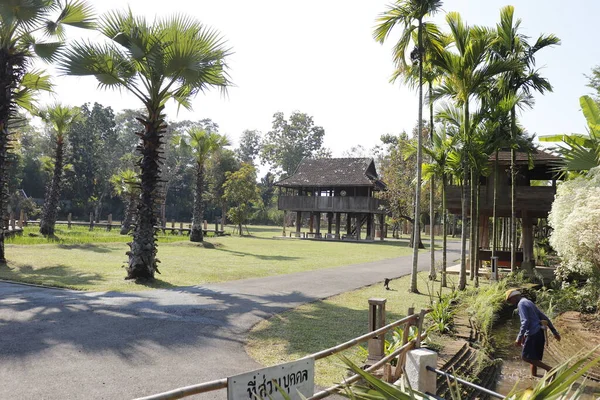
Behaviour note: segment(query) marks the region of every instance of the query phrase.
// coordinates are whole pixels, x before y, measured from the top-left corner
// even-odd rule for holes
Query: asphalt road
[[[278,276],[248,279],[218,284],[132,293],[101,292],[93,293],[44,288],[0,282],[0,399],[131,399],[233,375],[262,367],[247,356],[244,349],[245,334],[256,323],[277,313],[310,302],[410,273],[411,255],[394,259]],[[227,394],[222,390],[194,397],[204,399],[225,399]],[[449,261],[458,258],[459,242],[449,242]],[[422,253],[419,258],[420,271],[428,269],[429,255]]]

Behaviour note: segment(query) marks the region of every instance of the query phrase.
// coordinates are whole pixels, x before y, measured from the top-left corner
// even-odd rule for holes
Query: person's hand
[[[517,339],[514,343],[515,346],[518,347],[522,346],[522,339]]]
[[[561,337],[559,333],[558,332],[553,334],[555,339],[560,342],[561,341]]]

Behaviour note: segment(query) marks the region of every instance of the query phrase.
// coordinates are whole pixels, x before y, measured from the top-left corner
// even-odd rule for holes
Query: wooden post
[[[412,347],[408,347],[406,350],[398,355],[396,365],[393,376],[392,380],[395,381],[399,379],[405,363],[406,354]],[[408,341],[410,331],[410,327],[414,324],[411,320],[404,325],[401,345],[404,346]],[[407,312],[407,316],[410,316],[414,314],[414,307],[409,307]]]
[[[372,298],[368,300],[369,304],[369,331],[371,332],[385,326],[385,305],[387,300],[384,298]],[[368,358],[366,364],[369,365],[373,365],[384,357],[385,333],[368,340]]]
[[[320,232],[321,218],[321,214],[320,212],[316,212],[315,215],[316,222],[315,233],[316,231],[315,237],[320,237]]]
[[[218,228],[219,224],[219,221],[217,217],[215,217],[215,235],[216,237],[219,230]]]
[[[13,232],[15,231],[16,226],[14,213],[12,212],[10,212],[9,218],[10,222],[10,226]]]
[[[326,233],[331,234],[332,232],[332,227],[333,213],[330,212],[328,213],[327,214],[328,232]]]
[[[175,228],[175,221],[176,220],[172,219],[171,224],[171,228]]]
[[[180,222],[179,229],[179,235],[183,235],[183,224],[184,226],[183,222]]]
[[[285,237],[286,237],[286,224],[287,212],[285,209],[283,212],[283,225],[282,236]]]
[[[69,213],[68,216],[67,221],[68,229],[71,229],[72,223],[72,213]]]
[[[25,226],[27,226],[28,225],[27,220],[28,222],[28,218],[27,213],[24,213],[23,224]]]
[[[90,213],[90,217],[89,230],[92,231],[94,227],[94,217],[93,213]]]
[[[24,225],[24,212],[22,209],[20,212],[19,223],[19,227],[22,229]]]
[[[203,230],[207,230],[208,229],[207,226],[207,220],[203,220]]]
[[[352,213],[347,213],[346,216],[346,231],[347,235],[350,235],[351,233]]]
[[[297,211],[296,222],[296,237],[300,237],[301,228],[302,220],[302,213],[301,211]]]
[[[420,348],[421,340],[421,336],[423,332],[423,327],[424,319],[426,314],[426,310],[422,309],[419,314],[417,326],[417,335],[416,339],[415,348]]]
[[[107,225],[106,229],[108,230],[106,231],[111,231],[112,227],[112,214],[108,214]]]

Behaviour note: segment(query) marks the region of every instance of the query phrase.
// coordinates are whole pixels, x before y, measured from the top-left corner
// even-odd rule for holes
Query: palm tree
[[[135,212],[140,192],[140,182],[139,177],[132,169],[127,169],[111,176],[110,181],[116,194],[122,198],[126,206],[121,226],[120,235],[126,235],[130,232],[132,223],[135,215]]]
[[[114,11],[103,16],[99,23],[99,31],[111,41],[106,44],[95,44],[87,42],[77,42],[70,47],[60,62],[61,70],[68,74],[80,76],[95,76],[101,88],[124,89],[130,92],[144,105],[146,114],[137,118],[144,129],[136,133],[140,138],[139,149],[141,156],[139,161],[141,193],[137,211],[137,220],[130,248],[126,279],[153,280],[157,271],[157,247],[154,227],[157,220],[155,206],[157,202],[162,140],[166,127],[164,108],[166,102],[171,99],[187,109],[191,109],[191,99],[199,92],[215,86],[224,90],[230,83],[226,71],[225,59],[229,52],[219,34],[193,19],[178,15],[157,20],[151,25],[143,18],[132,15],[131,11],[121,12]]]
[[[419,66],[419,83],[418,132],[418,141],[416,175],[413,239],[413,256],[410,292],[417,293],[418,248],[420,229],[419,222],[420,214],[422,155],[422,140],[423,124],[422,120],[423,108],[423,57],[424,53],[423,36],[424,18],[428,15],[433,14],[441,8],[442,0],[398,0],[389,6],[387,11],[383,13],[378,17],[374,35],[376,41],[383,43],[396,25],[401,25],[403,30],[400,38],[394,47],[393,59],[396,64],[406,70],[406,53],[412,41],[414,31],[417,30],[417,39],[416,46],[410,52],[411,61]]]
[[[39,57],[47,61],[52,61],[61,47],[65,37],[64,24],[84,28],[91,28],[93,24],[93,14],[90,7],[85,1],[79,0],[63,3],[57,0],[17,0],[0,4],[0,194],[7,183],[7,154],[10,147],[10,126],[17,116],[18,107],[32,108],[33,94],[36,90],[47,90],[51,88],[48,77],[38,70],[30,69],[33,59]],[[0,228],[0,263],[5,263],[4,238],[4,231]],[[2,194],[0,198],[0,221],[4,221],[7,198]],[[37,32],[46,38],[52,38],[53,42],[45,42],[36,37]]]
[[[229,140],[225,136],[196,127],[187,131],[190,141],[189,145],[195,159],[196,165],[196,186],[194,194],[194,203],[192,225],[190,236],[190,241],[195,242],[203,242],[203,226],[202,226],[204,210],[204,203],[202,197],[204,185],[205,165],[208,158],[223,147],[230,145]]]
[[[552,91],[552,87],[548,80],[542,77],[535,67],[535,56],[538,51],[547,47],[560,44],[560,40],[554,35],[540,35],[533,46],[528,43],[526,36],[518,31],[522,20],[514,18],[514,6],[505,6],[500,13],[500,22],[495,29],[497,37],[494,43],[494,58],[502,60],[513,60],[519,63],[519,67],[506,72],[502,78],[505,94],[517,94],[522,92],[528,95],[534,90],[540,93],[547,91]],[[511,271],[516,273],[516,212],[515,205],[516,195],[515,178],[517,173],[515,163],[515,149],[514,146],[511,150]],[[516,120],[516,105],[511,110],[511,130],[513,142],[515,142],[518,131]]]
[[[597,103],[588,95],[580,97],[580,104],[587,123],[588,134],[562,134],[538,137],[540,141],[551,142],[561,142],[555,149],[563,158],[560,168],[563,172],[572,174],[583,171],[587,171],[600,165],[600,110]]]
[[[446,268],[447,270],[447,242],[446,238],[447,228],[447,216],[446,195],[447,177],[449,173],[447,162],[450,153],[454,148],[455,142],[458,136],[446,134],[451,129],[446,123],[434,132],[430,145],[423,148],[423,150],[429,157],[431,162],[423,165],[423,177],[425,181],[436,177],[441,178],[442,188],[441,186],[442,214],[442,257],[441,280],[441,286],[446,288],[447,284]]]
[[[45,196],[43,211],[40,223],[40,234],[54,236],[55,225],[57,217],[64,165],[64,145],[66,137],[73,123],[79,120],[81,115],[79,109],[75,107],[64,106],[60,104],[56,104],[40,110],[36,114],[45,122],[53,127],[55,138],[55,148],[53,172],[51,182],[47,188]]]
[[[470,120],[469,104],[472,98],[483,91],[492,77],[516,67],[516,61],[494,60],[488,60],[489,52],[494,38],[489,30],[479,27],[470,27],[464,23],[458,13],[452,12],[447,14],[446,20],[449,25],[454,49],[443,49],[432,60],[433,64],[439,67],[445,74],[442,84],[436,89],[434,97],[446,96],[455,100],[458,106],[463,107],[461,126],[462,157],[464,178],[461,198],[463,224],[467,219],[467,191],[466,184],[469,180],[469,170],[467,162],[471,153],[471,136],[473,127]],[[463,290],[466,286],[466,230],[463,225],[461,237],[461,268],[459,278],[459,289]]]

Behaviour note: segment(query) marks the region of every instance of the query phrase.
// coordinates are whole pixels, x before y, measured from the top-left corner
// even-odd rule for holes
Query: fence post
[[[184,226],[183,222],[180,222],[179,229],[179,235],[183,235],[183,224]]]
[[[417,325],[417,335],[415,345],[416,349],[420,348],[421,340],[421,336],[423,332],[423,325],[425,316],[427,312],[426,310],[422,309],[419,314]]]
[[[13,212],[11,212],[9,217],[10,221],[10,226],[13,232],[15,232],[16,228],[15,217]]]
[[[112,227],[112,214],[108,214],[108,220],[107,227],[107,231],[111,231]]]
[[[68,216],[67,221],[68,229],[71,229],[72,223],[72,213],[69,213]]]
[[[174,230],[175,226],[175,221],[176,220],[172,219],[171,224],[171,228],[173,228]]]
[[[24,212],[22,209],[20,212],[19,223],[19,227],[22,229],[24,225]]]
[[[27,226],[28,225],[27,220],[28,222],[28,218],[27,213],[24,213],[23,224],[25,226]]]
[[[90,222],[89,229],[91,232],[94,228],[94,218],[93,213],[90,213]]]
[[[368,300],[369,306],[369,331],[372,332],[386,325],[385,320],[385,305],[387,300],[384,298],[372,298]],[[366,365],[373,365],[384,357],[384,352],[385,334],[382,334],[373,338],[368,340],[368,357]]]
[[[399,379],[403,368],[404,368],[406,356],[406,351],[398,354],[396,365],[393,376],[392,381],[395,381]],[[402,346],[404,346],[408,341],[410,330],[411,325],[414,324],[410,321],[404,324],[402,340]],[[407,312],[407,316],[410,316],[414,314],[414,307],[409,307]]]
[[[207,230],[208,228],[207,220],[203,220],[203,230]]]
[[[436,376],[434,372],[428,370],[427,367],[436,368],[437,364],[437,353],[427,349],[415,349],[407,352],[406,363],[406,375],[410,384],[411,388],[424,393],[436,394]]]

